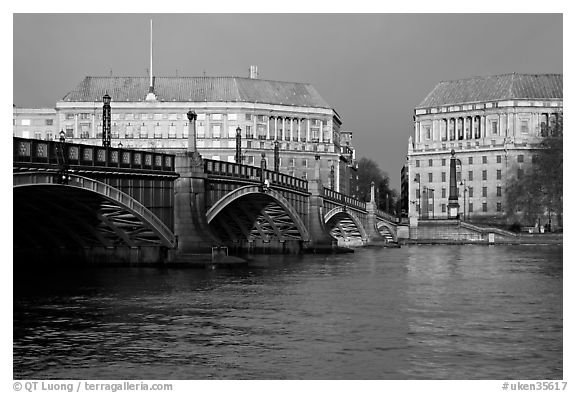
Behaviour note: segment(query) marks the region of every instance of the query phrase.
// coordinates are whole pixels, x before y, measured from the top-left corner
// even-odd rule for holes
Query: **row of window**
[[[517,163],[524,163],[524,155],[520,153],[517,157]],[[441,166],[447,166],[449,162],[449,159],[443,158],[441,160]],[[468,165],[474,165],[474,157],[470,156],[467,161]],[[496,155],[496,163],[502,163],[502,155]],[[482,156],[482,164],[488,164],[488,156]],[[428,167],[434,166],[434,159],[428,159]],[[421,160],[416,159],[415,163],[416,168],[421,166]],[[537,159],[535,155],[531,157],[533,162]],[[462,161],[459,162],[462,164]]]
[[[481,173],[483,182],[488,180],[488,171],[483,169]],[[496,180],[502,180],[502,170],[497,168],[496,173]],[[468,171],[468,175],[467,180],[470,181],[474,181],[474,171]],[[518,167],[517,172],[518,179],[522,177],[524,173],[524,169]],[[456,181],[461,183],[462,179],[462,172],[456,172]],[[428,183],[434,183],[434,178],[433,173],[428,173]],[[441,182],[446,182],[447,176],[447,172],[441,172]],[[420,183],[420,174],[416,174],[416,182]]]
[[[434,190],[429,189],[421,193],[419,189],[416,189],[416,197],[419,201],[422,197],[425,199],[434,199]],[[461,198],[461,193],[465,193],[468,198],[474,198],[474,187],[467,187],[462,189],[458,188],[458,197]],[[488,197],[488,187],[484,186],[482,189],[481,197]],[[502,187],[497,185],[496,190],[496,197],[502,197]],[[442,187],[441,192],[441,198],[447,198],[447,189]]]
[[[182,113],[178,114],[174,113],[141,113],[137,114],[131,113],[111,113],[112,120],[124,120],[128,121],[139,120],[187,120],[187,113]],[[226,119],[230,121],[238,121],[243,119],[246,121],[253,121],[254,119],[259,123],[264,123],[275,117],[280,118],[295,119],[292,117],[270,116],[266,115],[240,114],[234,114],[210,113],[212,114],[199,113],[196,120],[203,121],[207,118],[213,121],[222,121]],[[320,126],[327,125],[327,121],[319,119],[310,119],[311,126]],[[77,117],[81,120],[87,120],[91,119],[92,113],[79,113]],[[74,120],[76,115],[73,113],[68,113],[64,116],[66,120]],[[104,114],[100,113],[95,113],[95,115],[98,120],[102,120]]]
[[[33,121],[32,119],[20,119],[20,125],[25,126],[31,126]],[[54,124],[54,120],[52,119],[44,119],[44,120],[43,124],[47,126],[53,126]],[[16,119],[13,119],[13,125],[16,125]],[[38,123],[36,120],[34,123]]]
[[[471,201],[467,206],[466,214],[474,213],[474,205]],[[502,203],[497,201],[496,206],[496,212],[502,212]],[[484,212],[488,212],[488,206],[487,202],[483,202],[481,211]],[[427,206],[427,210],[431,215],[434,211],[434,205],[430,204]],[[441,204],[441,212],[446,214],[447,210],[447,204]],[[417,204],[416,208],[416,212],[420,212],[420,208]]]

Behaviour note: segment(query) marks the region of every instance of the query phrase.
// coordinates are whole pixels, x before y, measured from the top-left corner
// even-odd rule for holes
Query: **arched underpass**
[[[361,246],[365,244],[367,240],[367,235],[365,230],[358,218],[349,213],[342,208],[337,208],[327,214],[325,218],[326,227],[332,237],[333,237],[338,241],[338,245],[352,247]]]
[[[72,175],[68,185],[57,184],[51,174],[26,174],[14,174],[13,202],[13,246],[16,265],[34,263],[42,264],[96,262],[103,263],[153,263],[163,261],[168,249],[175,245],[173,235],[150,211],[129,196],[103,183],[94,180]]]
[[[207,219],[213,233],[218,236],[220,241],[238,251],[263,252],[282,250],[284,252],[301,252],[305,241],[309,241],[309,234],[300,216],[279,193],[272,190],[265,192],[259,191],[257,187],[248,186],[236,190],[220,200],[208,211]]]

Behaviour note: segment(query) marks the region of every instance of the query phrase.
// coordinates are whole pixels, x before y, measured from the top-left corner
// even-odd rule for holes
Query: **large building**
[[[510,181],[523,175],[532,163],[544,132],[556,123],[563,107],[563,78],[561,74],[508,74],[440,82],[414,110],[414,135],[409,138],[407,161],[403,170],[403,206],[408,207],[408,215],[423,218],[447,218],[451,151],[454,150],[458,160],[457,175],[460,217],[477,222],[506,223],[505,192]]]
[[[235,162],[237,128],[240,130],[242,163],[259,167],[263,153],[269,169],[274,169],[274,142],[278,142],[280,171],[299,178],[311,178],[314,172],[315,158],[319,157],[321,165],[321,178],[325,186],[346,193],[350,192],[349,177],[354,168],[354,153],[349,143],[341,143],[341,119],[337,112],[325,101],[311,84],[265,80],[258,79],[256,67],[250,67],[250,77],[87,77],[75,88],[56,103],[57,125],[69,141],[77,143],[100,144],[102,139],[103,95],[108,94],[111,98],[111,127],[112,145],[121,145],[126,148],[148,149],[176,153],[187,149],[188,127],[187,111],[192,110],[197,114],[197,147],[204,158]],[[35,134],[28,137],[52,138],[55,134]],[[20,136],[15,127],[15,135]]]

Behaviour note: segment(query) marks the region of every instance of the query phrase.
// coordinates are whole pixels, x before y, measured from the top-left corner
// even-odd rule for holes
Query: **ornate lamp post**
[[[330,187],[333,191],[335,187],[335,171],[334,164],[331,165],[330,174]]]
[[[236,163],[240,163],[242,162],[241,151],[241,128],[238,126],[236,130],[236,148],[235,161]]]
[[[274,143],[274,170],[275,172],[279,172],[279,160],[280,162],[279,155],[279,143],[277,139]]]
[[[65,135],[66,135],[64,131],[62,129],[59,134],[59,141],[62,143],[66,142],[65,141]]]
[[[102,145],[105,147],[110,147],[111,143],[111,108],[110,103],[112,98],[106,93],[103,97],[103,122]]]

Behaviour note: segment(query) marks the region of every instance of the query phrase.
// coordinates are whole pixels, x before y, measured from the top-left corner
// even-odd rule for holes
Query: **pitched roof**
[[[312,85],[304,83],[284,82],[238,77],[154,77],[154,90],[158,101],[173,102],[240,102],[261,103],[322,108],[331,108],[329,104],[324,100]],[[108,93],[114,102],[137,102],[144,101],[149,90],[149,77],[96,77],[88,76],[73,90],[63,97],[63,101],[77,101],[84,102],[101,101],[104,94]]]
[[[521,74],[513,73],[508,74],[479,77],[450,81],[441,81],[416,108],[423,108],[464,103],[494,101],[510,99],[563,99],[563,74]]]

